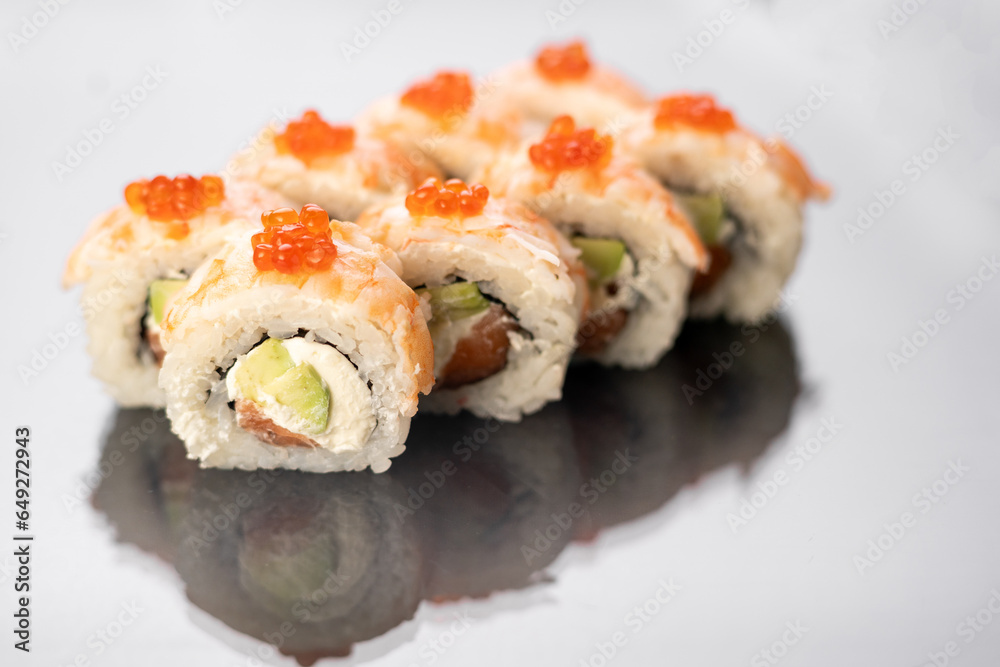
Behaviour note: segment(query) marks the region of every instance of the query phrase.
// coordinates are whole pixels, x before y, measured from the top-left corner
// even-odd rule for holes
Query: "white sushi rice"
[[[794,269],[802,242],[803,220],[802,211],[803,199],[779,172],[769,164],[763,143],[741,132],[732,132],[721,136],[713,133],[686,131],[663,133],[653,132],[651,119],[635,125],[626,138],[625,144],[647,169],[671,188],[701,194],[720,193],[728,210],[737,220],[737,234],[727,246],[733,257],[732,263],[712,289],[692,302],[690,309],[693,317],[709,318],[721,315],[734,322],[755,322],[772,310],[780,300],[781,290]]]
[[[186,444],[189,455],[206,467],[251,469],[262,468],[287,468],[318,472],[365,469],[381,472],[389,467],[391,458],[401,453],[416,406],[416,379],[405,363],[400,348],[408,331],[401,326],[390,332],[370,320],[362,304],[320,298],[285,283],[242,289],[185,315],[183,327],[165,339],[169,342],[159,382],[168,395],[167,412],[173,429]],[[299,330],[306,330],[305,340],[328,343],[351,361],[362,380],[370,386],[371,408],[378,422],[367,441],[359,448],[354,442],[328,448],[274,446],[263,442],[238,426],[226,386],[225,375],[237,359],[266,337],[282,339],[296,336]],[[399,305],[399,317],[409,323],[409,314]],[[192,282],[203,279],[204,267]]]
[[[701,260],[702,249],[693,238],[694,233],[668,193],[651,177],[630,160],[616,157],[598,176],[586,170],[563,172],[555,178],[538,171],[529,162],[526,149],[510,155],[477,175],[490,189],[522,203],[553,223],[563,234],[622,240],[635,267],[634,277],[628,284],[639,296],[637,304],[629,312],[625,327],[595,358],[599,363],[640,369],[654,365],[672,345],[686,314],[687,294],[695,268]],[[590,311],[591,318],[601,318],[602,312]]]
[[[252,183],[227,184],[226,199],[221,206],[189,221],[191,232],[182,239],[163,238],[163,225],[134,214],[125,206],[120,206],[97,218],[71,259],[64,281],[68,285],[78,282],[85,282],[81,300],[85,316],[93,372],[119,404],[125,407],[164,407],[166,397],[156,382],[159,370],[149,346],[142,337],[142,321],[146,317],[149,285],[155,280],[190,276],[208,256],[220,249],[230,238],[254,226],[260,209],[285,205],[285,199]],[[116,230],[125,229],[128,242],[123,246],[116,241]]]
[[[260,139],[261,147],[248,159],[234,158],[231,162],[235,178],[251,180],[281,193],[298,207],[308,203],[320,205],[333,219],[354,221],[363,210],[396,194],[404,194],[427,178],[440,175],[428,160],[411,161],[392,145],[368,138],[358,138],[351,152],[319,160],[310,167],[291,154],[278,154],[271,135],[265,130]]]
[[[523,415],[535,412],[548,402],[561,399],[563,381],[571,354],[585,296],[567,270],[563,255],[575,256],[575,250],[552,231],[553,243],[516,228],[507,228],[501,233],[484,215],[465,222],[464,233],[454,228],[408,224],[409,216],[401,204],[383,214],[398,221],[395,229],[382,236],[373,230],[376,237],[397,250],[403,266],[401,276],[408,285],[434,287],[461,279],[478,284],[480,291],[503,303],[524,330],[508,333],[510,344],[506,365],[500,372],[477,382],[451,389],[436,389],[421,399],[421,408],[433,412],[453,414],[465,409],[481,417],[491,417],[506,421],[519,421]],[[479,234],[474,230],[478,219],[489,233]],[[366,218],[359,222],[366,227]]]

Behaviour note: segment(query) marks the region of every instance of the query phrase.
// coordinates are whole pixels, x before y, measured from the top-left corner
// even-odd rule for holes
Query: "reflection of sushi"
[[[433,316],[429,324],[435,347],[435,390],[421,402],[421,408],[452,413],[463,408],[481,416],[513,421],[559,397],[584,302],[585,278],[578,262],[570,257],[572,249],[552,225],[515,203],[490,197],[488,189],[454,179],[445,183],[430,180],[405,198],[366,213],[358,223],[377,241],[399,252],[403,280],[429,301]]]
[[[527,120],[541,124],[534,129],[542,129],[558,116],[570,114],[584,125],[593,126],[603,131],[621,126],[646,106],[647,102],[645,95],[638,87],[610,68],[592,61],[583,42],[577,41],[561,45],[549,45],[540,50],[533,59],[512,64],[495,73],[491,78],[496,84],[496,93],[484,102],[499,108],[511,108],[523,114]]]
[[[92,497],[92,504],[107,515],[114,526],[118,541],[127,541],[170,562],[175,558],[177,532],[188,510],[189,494],[197,465],[186,459],[184,446],[171,431],[165,413],[161,410],[137,409],[119,409],[107,434],[98,469],[102,478]]]
[[[435,600],[485,596],[494,591],[523,588],[539,580],[535,574],[553,562],[573,537],[575,518],[570,516],[572,503],[584,504],[578,494],[580,478],[565,410],[557,402],[518,423],[502,423],[465,416],[450,418],[423,415],[414,422],[413,438],[415,442],[403,465],[390,471],[410,492],[401,516],[419,526],[429,566],[427,597]]]
[[[652,366],[670,346],[685,315],[688,289],[694,270],[705,266],[706,256],[699,239],[669,193],[635,163],[615,150],[613,139],[590,128],[577,128],[573,119],[565,115],[555,120],[544,138],[484,168],[479,178],[497,195],[519,201],[546,218],[566,234],[580,252],[591,282],[589,319],[582,324],[577,337],[581,353],[605,363],[637,368]]]
[[[254,185],[238,182],[225,187],[220,177],[209,175],[197,179],[185,174],[172,179],[165,176],[133,182],[125,189],[125,203],[96,218],[70,257],[63,278],[65,286],[85,282],[82,301],[89,337],[88,349],[93,358],[93,371],[122,406],[163,406],[166,400],[156,381],[163,353],[159,333],[168,298],[208,256],[220,249],[229,236],[254,225],[260,210],[282,206],[280,197]]]
[[[466,72],[440,71],[429,79],[416,82],[401,95],[384,98],[373,103],[358,117],[357,126],[361,134],[392,142],[402,148],[410,161],[418,164],[424,159],[437,164],[448,176],[466,178],[476,169],[516,142],[520,132],[520,116],[515,112],[496,108],[486,103],[496,90],[487,80],[476,90],[472,80]]]
[[[421,598],[424,565],[414,530],[396,519],[394,505],[404,499],[390,478],[363,473],[322,476],[293,472],[262,478],[258,474],[229,471],[200,471],[178,552],[177,567],[192,602],[237,630],[278,645],[279,650],[308,665],[320,657],[348,655],[353,644],[380,635],[413,615]]]
[[[330,222],[322,208],[306,205],[300,213],[284,208],[264,214],[265,230],[240,237],[205,264],[177,294],[163,326],[166,355],[160,380],[168,395],[167,409],[174,430],[184,440],[190,455],[210,467],[265,468],[296,468],[322,472],[370,467],[381,472],[402,450],[419,391],[430,390],[433,353],[419,299],[381,259],[398,264],[391,252],[373,243],[352,223]]]
[[[637,460],[620,482],[607,487],[590,509],[591,522],[582,535],[589,538],[601,528],[633,519],[656,510],[685,486],[709,471],[733,462],[747,465],[761,455],[776,436],[786,428],[799,388],[797,362],[789,335],[779,322],[761,330],[754,328],[746,337],[740,328],[719,323],[688,322],[676,343],[675,349],[655,368],[641,374],[590,366],[573,367],[565,396],[585,479],[599,479],[613,469],[622,452]],[[698,371],[718,362],[714,355],[729,355],[733,342],[741,342],[741,354],[730,359],[730,366],[699,396],[684,391],[685,385],[695,382]]]
[[[275,134],[269,128],[261,137],[260,147],[246,159],[234,159],[233,175],[238,178],[247,178],[282,193],[298,206],[313,202],[324,208],[336,220],[353,220],[366,208],[394,194],[404,194],[428,178],[441,175],[429,161],[412,162],[392,144],[369,137],[358,136],[352,126],[331,126],[315,111],[309,110],[299,119],[289,122],[282,132]]]
[[[826,199],[829,189],[812,179],[796,155],[780,139],[763,140],[738,125],[730,112],[717,106],[712,96],[681,94],[662,98],[642,114],[622,136],[623,147],[669,187],[678,191],[713,258],[708,271],[699,275],[692,288],[692,315],[706,317],[722,315],[733,321],[757,321],[778,302],[780,290],[794,268],[802,240],[802,207],[812,198]]]

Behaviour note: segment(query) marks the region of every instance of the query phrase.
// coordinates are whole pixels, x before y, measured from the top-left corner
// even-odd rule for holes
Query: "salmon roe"
[[[540,51],[535,61],[536,68],[543,77],[555,82],[581,79],[587,75],[592,67],[585,45],[582,41],[574,41],[563,46],[551,45],[544,48]]]
[[[473,104],[473,90],[469,75],[463,72],[440,71],[431,79],[417,82],[402,95],[400,100],[402,104],[412,107],[434,118],[440,118],[450,112],[465,113]]]
[[[125,189],[124,194],[125,200],[133,212],[140,215],[146,215],[150,220],[170,223],[169,238],[184,238],[190,231],[186,221],[201,213],[211,206],[215,206],[221,203],[225,197],[224,184],[220,177],[212,175],[204,175],[199,180],[188,174],[183,174],[171,179],[161,174],[150,180],[142,179],[130,183]]]
[[[314,110],[306,110],[301,119],[289,122],[284,132],[275,136],[275,145],[278,153],[290,153],[308,165],[318,158],[326,156],[333,156],[349,152],[354,148],[355,130],[350,126],[345,125],[335,126],[328,123]]]
[[[560,116],[553,121],[547,134],[541,142],[530,146],[529,155],[531,162],[540,169],[553,173],[589,167],[599,169],[607,165],[611,158],[613,141],[610,136],[597,134],[596,130],[592,128],[577,129],[571,116]]]
[[[469,217],[478,215],[482,212],[489,197],[489,190],[482,184],[468,185],[460,179],[451,179],[442,183],[438,178],[430,178],[406,197],[405,204],[410,213],[417,216],[428,215],[442,217]]]
[[[723,133],[736,129],[737,125],[731,112],[717,106],[714,98],[707,94],[681,94],[662,98],[657,103],[654,125],[660,129],[671,129],[679,125],[701,130]]]
[[[315,204],[307,204],[298,212],[291,208],[281,208],[265,212],[261,215],[264,231],[253,235],[251,241],[254,250],[253,261],[256,268],[260,271],[276,270],[285,274],[294,274],[303,271],[315,272],[329,268],[337,256],[337,249],[332,241],[329,218],[325,210]]]

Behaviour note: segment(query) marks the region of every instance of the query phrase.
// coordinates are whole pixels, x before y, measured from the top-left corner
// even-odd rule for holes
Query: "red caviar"
[[[171,179],[161,174],[150,180],[142,179],[130,183],[125,189],[124,194],[126,202],[134,213],[145,215],[152,221],[172,223],[167,237],[174,238],[184,238],[190,231],[186,221],[205,211],[208,207],[220,204],[225,196],[224,184],[220,176],[206,175],[198,179],[186,173]]]
[[[541,142],[530,146],[529,157],[535,166],[545,171],[556,173],[566,170],[591,167],[597,169],[607,165],[611,158],[613,141],[610,136],[597,134],[596,130],[592,128],[577,129],[574,120],[569,116],[560,116],[553,121],[547,134]]]
[[[736,129],[737,125],[731,112],[717,106],[714,98],[707,94],[681,94],[662,98],[657,103],[654,125],[660,129],[671,129],[678,125],[682,125],[696,129],[724,133]]]
[[[265,231],[252,235],[251,242],[254,249],[253,262],[259,271],[276,270],[285,274],[294,274],[303,270],[317,271],[329,268],[338,254],[332,241],[329,218],[325,210],[315,204],[307,204],[298,212],[291,208],[281,208],[265,212],[260,215]]]
[[[478,215],[482,212],[489,197],[489,190],[482,184],[468,185],[460,179],[451,179],[442,183],[439,179],[430,178],[406,197],[405,204],[410,213],[417,216],[428,215],[443,217],[469,217]]]
[[[581,79],[587,75],[592,67],[585,45],[582,41],[574,41],[563,46],[551,45],[542,49],[536,58],[535,65],[542,76],[555,82]]]
[[[329,124],[314,110],[306,110],[301,119],[289,122],[284,132],[275,136],[275,146],[279,153],[290,153],[308,165],[318,158],[326,156],[333,156],[349,152],[354,148],[355,131],[351,126],[345,125],[334,126]]]
[[[473,104],[473,91],[469,75],[463,72],[440,71],[430,80],[418,81],[401,96],[401,103],[412,107],[432,117],[439,118],[450,112],[465,113]]]

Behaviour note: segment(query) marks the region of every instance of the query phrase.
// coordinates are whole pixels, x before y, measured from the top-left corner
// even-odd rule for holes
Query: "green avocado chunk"
[[[597,283],[603,283],[616,275],[621,265],[625,252],[625,245],[621,240],[602,238],[594,238],[582,236],[578,236],[571,239],[571,244],[581,251],[580,258],[584,265],[589,269]]]
[[[451,284],[418,290],[422,294],[427,292],[430,296],[434,319],[442,318],[454,321],[478,314],[490,307],[490,302],[484,297],[475,282],[457,282]]]
[[[162,322],[164,315],[164,308],[168,299],[176,292],[187,283],[187,280],[181,279],[165,279],[152,281],[148,289],[148,298],[150,311],[152,315],[154,323],[158,325]]]
[[[713,245],[717,243],[720,230],[726,213],[724,203],[720,195],[716,193],[708,194],[677,195],[680,202],[688,213],[690,218],[703,242],[708,245]]]
[[[236,383],[243,395],[250,400],[258,402],[258,391],[263,387],[293,368],[295,365],[286,349],[280,340],[269,338],[246,355],[236,372]]]
[[[327,428],[330,410],[330,395],[323,382],[322,378],[312,365],[305,363],[300,363],[264,386],[261,391],[271,396],[280,404],[291,408],[307,425],[304,432],[308,434],[320,434]]]

